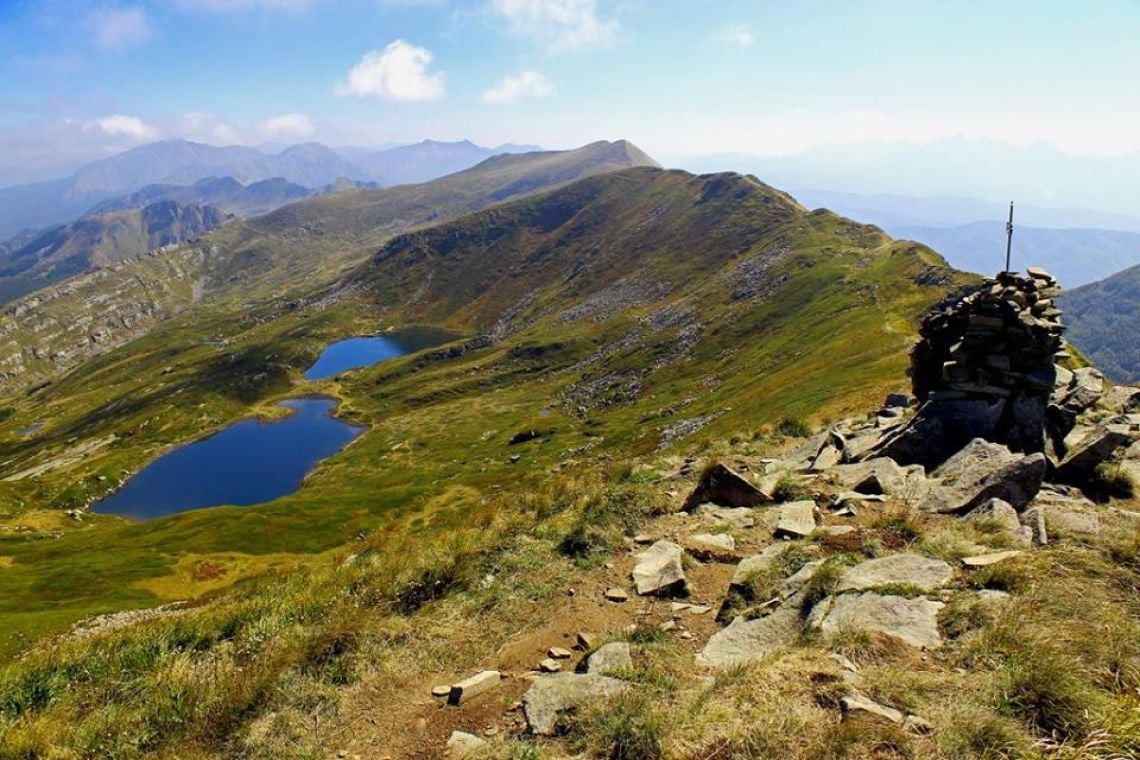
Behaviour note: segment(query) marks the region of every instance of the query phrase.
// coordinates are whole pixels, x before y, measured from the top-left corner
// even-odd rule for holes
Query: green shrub
[[[812,431],[809,425],[799,418],[785,417],[778,423],[777,428],[778,432],[783,435],[789,437],[802,438],[810,436]]]

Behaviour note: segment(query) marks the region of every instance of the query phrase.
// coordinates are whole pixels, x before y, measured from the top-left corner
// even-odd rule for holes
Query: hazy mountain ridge
[[[355,265],[396,234],[482,209],[488,205],[556,187],[590,175],[628,167],[650,159],[633,146],[623,142],[597,142],[577,150],[492,157],[474,168],[427,183],[384,189],[352,189],[301,200],[258,218],[232,223],[204,235],[197,242],[160,255],[122,262],[106,270],[68,280],[24,297],[6,307],[0,323],[0,388],[8,390],[27,386],[145,333],[159,322],[202,301],[239,305],[250,300],[300,295]]]
[[[105,201],[95,206],[89,213],[96,214],[133,208],[162,200],[169,200],[184,204],[194,203],[214,206],[228,213],[243,217],[255,216],[270,212],[281,206],[314,195],[315,191],[280,177],[244,184],[231,176],[203,178],[190,185],[160,184],[149,185],[133,193]]]
[[[1099,229],[1047,229],[1017,225],[1013,235],[1011,265],[1014,270],[1023,270],[1028,266],[1042,266],[1055,276],[1065,288],[1074,288],[1101,279],[1140,263],[1140,233]],[[892,235],[917,240],[938,250],[958,269],[990,275],[1003,267],[1006,236],[1005,223],[997,221],[980,221],[955,227],[933,227],[897,225],[886,228]]]

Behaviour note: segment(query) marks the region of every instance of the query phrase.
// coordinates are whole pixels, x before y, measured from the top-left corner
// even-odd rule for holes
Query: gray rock
[[[632,574],[638,594],[645,595],[674,590],[686,582],[682,565],[683,550],[679,545],[662,539],[637,555],[637,563],[634,568]]]
[[[1114,386],[1105,393],[1101,399],[1101,406],[1115,413],[1126,413],[1140,409],[1140,388],[1128,386]]]
[[[712,636],[697,657],[698,664],[711,668],[724,669],[761,658],[780,647],[789,645],[795,642],[802,628],[802,622],[798,610],[791,605],[784,605],[768,616],[748,621],[738,617],[728,626]]]
[[[989,553],[965,557],[961,561],[964,567],[971,568],[985,567],[1020,555],[1022,552],[1018,550],[1005,551]]]
[[[993,437],[1005,413],[1006,403],[1004,398],[968,398],[936,397],[933,393],[908,423],[893,433],[885,436],[866,456],[873,457],[887,457],[903,465],[919,464],[929,469],[936,467],[974,439]]]
[[[778,509],[778,519],[773,533],[778,537],[802,538],[811,535],[815,528],[815,502],[807,500],[781,505]]]
[[[453,731],[447,742],[447,748],[450,758],[466,758],[477,754],[487,747],[487,742],[481,738],[466,732],[458,731]]]
[[[551,735],[555,732],[559,715],[586,705],[617,696],[629,689],[631,685],[618,679],[595,674],[560,673],[540,678],[534,683],[522,698],[524,713],[531,731],[538,735]]]
[[[704,471],[696,487],[687,498],[683,508],[687,511],[691,511],[701,504],[710,503],[726,507],[751,507],[767,503],[771,500],[753,484],[738,473],[722,464],[715,464]]]
[[[832,479],[843,489],[871,495],[904,495],[915,476],[924,476],[921,467],[903,468],[889,458],[881,457],[861,462],[837,466],[831,471]]]
[[[834,598],[830,604],[820,604],[813,610],[810,621],[814,627],[826,634],[833,634],[849,630],[857,630],[879,632],[917,648],[932,649],[938,648],[942,643],[938,628],[937,617],[944,604],[919,597],[912,599],[894,596],[884,596],[869,591],[862,594],[845,594]]]
[[[751,578],[768,570],[786,549],[787,545],[777,543],[765,547],[760,553],[747,557],[739,563],[731,581],[731,586],[745,586]]]
[[[613,642],[603,646],[589,656],[587,663],[587,673],[605,676],[612,676],[628,673],[633,670],[634,666],[630,644],[626,642]]]
[[[903,713],[893,708],[887,707],[861,695],[855,694],[849,694],[841,699],[841,703],[844,719],[863,719],[868,718],[885,720],[891,723],[900,725],[904,723],[905,717]]]
[[[1018,537],[1021,526],[1017,511],[1007,502],[999,498],[992,498],[984,502],[965,515],[963,519],[970,522],[987,522],[1000,526],[1003,533],[1014,537]]]
[[[1020,520],[1022,527],[1027,531],[1030,541],[1037,546],[1044,546],[1048,544],[1048,533],[1045,519],[1044,510],[1040,507],[1031,507],[1021,514]]]
[[[1127,425],[1110,424],[1099,426],[1067,451],[1066,456],[1058,466],[1054,477],[1061,482],[1079,485],[1087,483],[1094,477],[1097,466],[1112,459],[1118,450],[1130,445],[1134,438]]]
[[[730,534],[715,534],[703,533],[690,536],[688,540],[698,544],[705,545],[711,548],[723,550],[731,552],[735,550],[735,540]]]
[[[975,439],[936,470],[932,475],[937,484],[920,504],[921,511],[944,513],[964,513],[992,498],[1001,498],[1018,510],[1027,506],[1040,489],[1046,470],[1045,454],[1015,454],[1003,446],[980,439]]]
[[[868,560],[843,571],[836,589],[837,592],[858,591],[894,584],[906,584],[915,587],[924,592],[931,592],[946,584],[953,576],[954,570],[947,562],[914,554],[904,553]]]
[[[712,504],[703,504],[696,508],[695,514],[710,519],[717,524],[721,524],[740,529],[747,529],[755,526],[754,509],[745,507],[735,508],[722,507]]]
[[[471,698],[498,686],[501,680],[501,674],[494,670],[483,671],[452,685],[448,700],[450,705],[458,705]]]

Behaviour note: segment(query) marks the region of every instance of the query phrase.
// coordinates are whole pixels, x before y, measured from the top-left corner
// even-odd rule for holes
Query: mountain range
[[[148,185],[191,185],[205,179],[228,177],[244,185],[277,178],[313,191],[343,179],[376,182],[386,185],[426,181],[470,167],[497,153],[528,152],[529,146],[504,145],[497,149],[482,148],[467,141],[452,143],[429,141],[384,150],[346,149],[343,155],[317,142],[294,145],[271,155],[247,146],[216,147],[183,140],[167,140],[144,145],[88,165],[66,178],[0,189],[0,240],[27,230],[41,229],[75,219],[107,200],[136,193]]]
[[[596,173],[655,163],[635,146],[621,141],[595,143],[573,151],[497,155],[464,171],[426,183],[374,189],[354,188],[304,199],[257,218],[227,224],[190,245],[179,246],[159,256],[126,261],[33,293],[6,306],[7,322],[0,325],[0,339],[11,349],[0,361],[0,387],[27,386],[144,333],[157,323],[200,303],[237,303],[307,294],[313,283],[327,281],[362,259],[393,236],[429,224],[436,224],[495,204],[563,185]]]

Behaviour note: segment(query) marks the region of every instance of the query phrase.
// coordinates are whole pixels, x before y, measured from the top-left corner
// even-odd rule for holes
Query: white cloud
[[[385,47],[383,51],[376,50],[368,52],[348,73],[346,81],[335,85],[334,93],[339,96],[374,97],[395,101],[430,101],[444,97],[444,76],[443,72],[427,73],[434,56],[429,50],[409,43],[399,38]]]
[[[280,115],[266,120],[259,125],[259,130],[264,137],[269,140],[282,140],[305,139],[310,138],[317,131],[309,116],[303,113],[294,112]]]
[[[118,50],[150,39],[151,32],[147,16],[141,7],[109,7],[93,11],[88,17],[88,23],[96,43],[100,47],[107,50]]]
[[[528,97],[547,97],[555,93],[555,89],[551,81],[541,73],[534,71],[524,71],[517,74],[506,76],[499,84],[483,93],[482,98],[485,102],[494,103],[512,103]]]
[[[136,117],[118,114],[114,114],[95,119],[87,123],[87,127],[99,130],[109,137],[123,137],[131,141],[140,142],[157,139],[161,135],[161,131]]]
[[[599,18],[596,0],[491,0],[490,10],[507,22],[508,29],[511,33],[531,40],[551,53],[565,52],[610,44],[616,39],[619,26],[616,20]]]
[[[745,49],[751,46],[754,41],[754,36],[748,24],[730,24],[721,28],[718,34],[718,38],[720,42],[727,46],[741,49]]]
[[[191,141],[217,145],[232,145],[242,143],[241,135],[229,124],[212,114],[200,112],[188,112],[183,114],[176,119],[172,129],[173,133]]]
[[[282,11],[294,12],[304,10],[313,5],[316,0],[176,0],[178,6],[184,10],[214,12],[240,12],[253,10]]]

